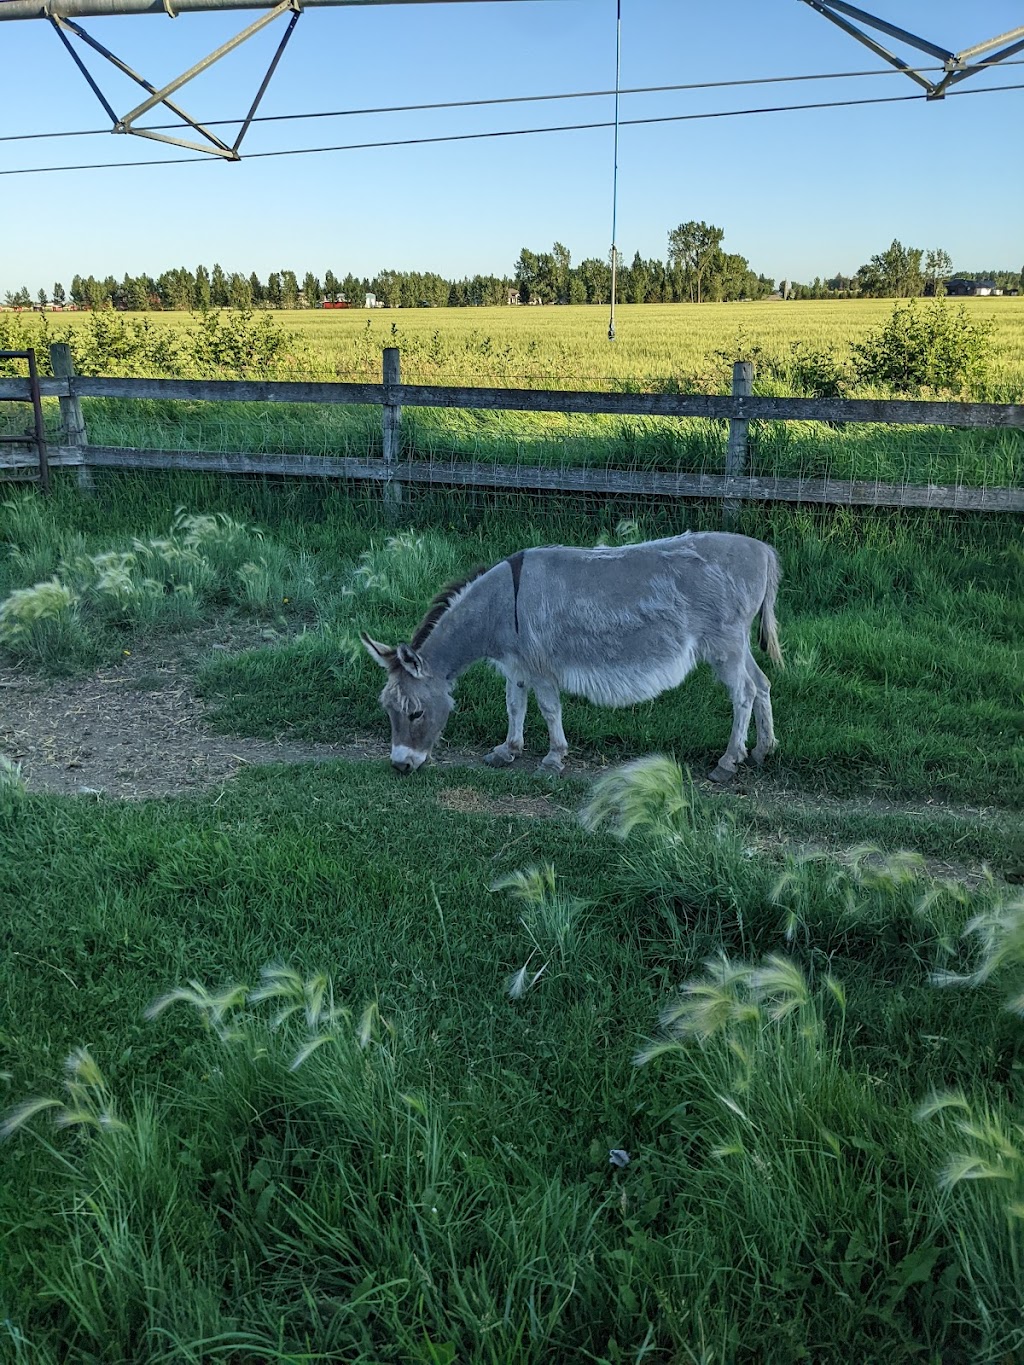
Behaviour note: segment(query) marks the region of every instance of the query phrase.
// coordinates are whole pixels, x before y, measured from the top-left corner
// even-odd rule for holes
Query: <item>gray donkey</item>
[[[781,573],[775,550],[759,540],[735,534],[701,532],[616,548],[541,547],[523,550],[446,588],[436,597],[412,639],[393,648],[361,635],[364,647],[389,676],[379,699],[391,722],[391,762],[396,771],[407,774],[424,764],[454,708],[453,687],[459,676],[476,660],[488,659],[505,678],[509,734],[485,759],[491,766],[507,766],[522,754],[528,691],[532,688],[549,730],[550,747],[541,769],[560,774],[568,748],[562,722],[560,691],[580,695],[599,705],[622,706],[648,700],[681,683],[699,661],[706,661],[731,694],[734,721],[728,746],[711,775],[717,781],[728,780],[748,756],[746,745],[752,712],[758,733],[752,760],[759,765],[775,746],[769,681],[752,656],[749,629],[760,612],[760,644],[776,664],[782,664],[774,608]]]

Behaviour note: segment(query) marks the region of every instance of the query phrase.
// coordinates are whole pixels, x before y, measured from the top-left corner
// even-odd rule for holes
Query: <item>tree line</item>
[[[723,251],[724,228],[692,220],[669,231],[667,260],[644,259],[638,251],[628,264],[623,256],[589,257],[574,266],[568,248],[556,241],[549,252],[523,247],[510,276],[476,275],[452,281],[435,272],[383,270],[372,277],[340,276],[328,268],[322,279],[309,270],[301,279],[293,270],[273,271],[267,277],[226,271],[219,265],[175,268],[156,276],[74,276],[68,292],[60,281],[33,296],[27,287],[5,294],[5,305],[17,308],[73,306],[84,309],[203,311],[220,308],[288,310],[344,301],[360,307],[368,294],[382,307],[464,307],[508,304],[608,304],[612,297],[613,263],[616,301],[634,303],[729,301],[765,298],[775,292],[775,280],[752,270],[745,256]],[[896,240],[853,273],[809,282],[783,281],[782,292],[792,298],[857,297],[910,297],[942,294],[953,264],[946,250],[906,247]],[[997,288],[1024,290],[1024,270],[958,271],[960,278],[991,280]]]

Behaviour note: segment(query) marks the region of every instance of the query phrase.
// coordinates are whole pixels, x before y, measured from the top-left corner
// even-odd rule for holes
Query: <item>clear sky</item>
[[[202,263],[262,276],[281,268],[373,276],[379,269],[433,269],[446,276],[511,272],[521,247],[546,251],[558,239],[574,259],[607,253],[611,237],[612,133],[604,129],[223,162],[0,176],[0,290],[68,284],[73,273],[120,276]],[[666,258],[668,230],[694,218],[725,228],[724,248],[745,255],[757,272],[800,280],[851,272],[897,237],[906,245],[947,249],[959,270],[1024,266],[1024,89],[946,99],[624,126],[620,129],[618,243],[622,254]],[[302,15],[260,110],[261,115],[350,110],[377,106],[607,90],[614,82],[615,0],[496,0],[310,9]],[[631,87],[877,70],[881,60],[798,0],[622,0],[622,86]],[[611,97],[493,107],[349,116],[253,125],[243,148],[248,153],[610,120]],[[46,21],[0,22],[0,135],[104,128],[110,122]],[[81,20],[83,27],[156,84],[167,81],[258,16],[239,12]],[[917,93],[907,76],[887,76],[623,96],[622,120]],[[1018,0],[859,0],[861,7],[957,52],[1022,22]],[[286,21],[278,20],[178,95],[181,105],[203,120],[244,116]],[[147,139],[104,135],[0,142],[0,169],[192,156]],[[118,115],[141,101],[141,91],[90,52],[87,61]],[[1024,64],[1012,64],[965,80],[957,90],[1024,83]],[[883,38],[912,62],[933,60]]]

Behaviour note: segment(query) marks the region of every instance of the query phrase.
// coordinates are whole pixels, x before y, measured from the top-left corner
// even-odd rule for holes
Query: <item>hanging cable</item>
[[[374,106],[310,112],[257,116],[250,121],[257,124],[442,110],[599,98],[604,98],[616,92],[609,90],[576,91],[524,96],[516,96],[457,101],[448,101],[392,106]],[[619,93],[623,96],[682,92],[762,85],[906,75],[910,72],[925,73],[945,70],[934,65],[897,69],[890,68],[684,83],[680,84],[622,88]],[[110,136],[111,128],[62,130],[32,133],[0,134],[0,143],[77,137]],[[171,122],[162,124],[143,125],[147,131],[169,131],[189,127],[185,122]],[[202,119],[206,127],[239,126],[245,119]],[[1024,65],[1024,60],[1009,59],[999,63],[1000,67]],[[987,63],[977,62],[978,70]]]
[[[243,163],[264,159],[386,148],[458,143],[610,128],[614,126],[609,120],[595,122],[413,138],[404,138],[316,147],[301,147],[249,153]],[[924,93],[907,95],[809,103],[627,119],[621,121],[621,126],[646,126],[757,115],[846,108],[906,102],[923,102],[928,98]],[[151,159],[134,161],[0,169],[0,176],[76,171],[115,170],[143,166],[221,164],[221,157],[201,156]],[[1024,84],[1013,83],[1005,85],[950,91],[946,99],[1021,90]]]
[[[615,310],[617,267],[617,185],[618,163],[619,113],[621,53],[621,0],[616,0],[616,43],[614,121],[611,254],[611,273],[610,314],[608,336],[609,341],[615,341]]]

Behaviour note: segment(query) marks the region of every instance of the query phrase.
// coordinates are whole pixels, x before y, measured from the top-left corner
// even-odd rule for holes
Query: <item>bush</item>
[[[847,378],[842,363],[831,351],[816,348],[803,341],[792,344],[788,367],[788,376],[794,392],[817,398],[842,398],[846,396]]]
[[[896,304],[888,321],[852,348],[857,377],[861,382],[885,384],[902,393],[911,393],[923,388],[960,392],[978,386],[985,376],[991,329],[991,323],[970,320],[962,306],[956,310],[938,301],[921,313],[913,300],[906,307]]]
[[[147,316],[137,317],[106,310],[91,313],[82,323],[46,330],[46,317],[41,341],[37,335],[34,341],[42,365],[49,339],[68,343],[77,374],[127,377],[168,376],[178,378],[213,377],[272,377],[309,366],[309,358],[300,353],[296,336],[282,328],[269,314],[256,315],[247,310],[223,314],[217,311],[194,316],[185,328],[169,328],[155,323]]]

